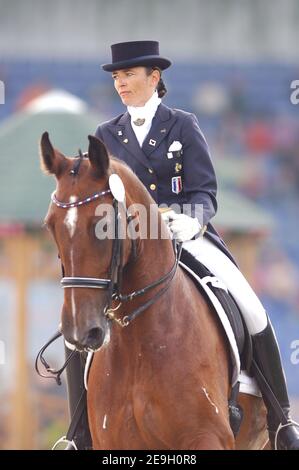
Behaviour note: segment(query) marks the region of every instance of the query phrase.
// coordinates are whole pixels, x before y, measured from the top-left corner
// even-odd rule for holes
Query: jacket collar
[[[117,123],[109,124],[108,128],[113,135],[119,142],[123,146],[138,160],[147,167],[149,167],[150,163],[147,158],[161,143],[167,135],[176,120],[176,117],[171,109],[161,103],[157,109],[157,111],[153,119],[151,128],[144,141],[142,148],[141,149],[131,125],[131,118],[128,112],[124,113],[120,118]]]

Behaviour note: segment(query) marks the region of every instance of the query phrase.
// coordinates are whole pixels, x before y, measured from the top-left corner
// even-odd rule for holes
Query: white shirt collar
[[[146,103],[145,105],[140,107],[128,106],[127,109],[129,114],[130,114],[132,122],[139,118],[142,119],[146,119],[146,121],[152,120],[160,103],[161,103],[161,99],[158,96],[158,95],[157,91],[155,91],[152,96]]]
[[[128,106],[127,109],[131,117],[131,122],[132,128],[139,143],[141,148],[144,141],[150,130],[153,118],[155,115],[158,107],[162,100],[158,96],[157,90],[155,91],[150,99],[146,103],[143,107],[138,107]],[[145,120],[143,124],[138,126],[133,122],[138,119],[143,119]]]

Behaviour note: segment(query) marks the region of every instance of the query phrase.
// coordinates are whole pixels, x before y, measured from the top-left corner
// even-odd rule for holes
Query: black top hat
[[[103,64],[102,68],[106,71],[112,72],[113,71],[136,66],[155,66],[163,70],[167,68],[172,64],[170,60],[159,55],[159,41],[132,41],[130,42],[126,42],[114,44],[111,46],[112,56],[112,64]]]

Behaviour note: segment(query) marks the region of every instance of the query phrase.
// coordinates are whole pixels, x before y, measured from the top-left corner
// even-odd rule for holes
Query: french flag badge
[[[177,177],[172,177],[172,192],[178,194],[182,191],[182,180],[181,176],[175,176]]]

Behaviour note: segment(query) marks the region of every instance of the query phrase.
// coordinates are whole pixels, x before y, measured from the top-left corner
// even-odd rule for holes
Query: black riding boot
[[[68,401],[70,418],[72,418],[74,414],[80,399],[84,390],[84,360],[81,353],[76,352],[71,359],[66,368],[67,383]],[[73,439],[78,450],[83,450],[92,449],[92,444],[91,437],[89,429],[87,413],[87,409],[86,396],[85,397],[85,406],[77,425]],[[71,352],[65,345],[65,354],[67,358]],[[73,446],[69,446],[66,450],[72,450]]]
[[[277,449],[282,450],[299,450],[299,431],[295,424],[292,424],[290,416],[290,406],[284,372],[283,369],[277,340],[270,321],[268,319],[268,326],[261,332],[252,337],[253,345],[253,357],[264,376],[281,407],[284,413],[286,418],[290,424],[279,431],[277,435]],[[275,438],[276,432],[281,422],[268,398],[263,393],[263,398],[268,411],[267,416],[269,436],[272,449],[275,449]],[[256,376],[258,383],[260,377]],[[259,384],[262,390],[262,383]]]

